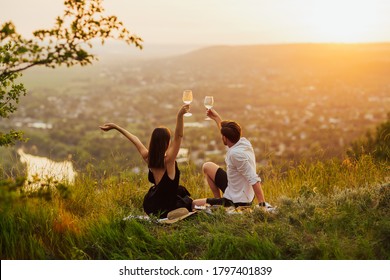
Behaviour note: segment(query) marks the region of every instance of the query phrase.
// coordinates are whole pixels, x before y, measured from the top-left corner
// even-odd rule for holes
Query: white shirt
[[[256,172],[256,164],[255,155],[251,143],[246,138],[242,137],[237,143],[228,149],[225,159],[227,169],[228,185],[224,193],[224,197],[231,200],[235,203],[241,202],[245,203],[252,202],[254,196],[253,185],[262,181]]]

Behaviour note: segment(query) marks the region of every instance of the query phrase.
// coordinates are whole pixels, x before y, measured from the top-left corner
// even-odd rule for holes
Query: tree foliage
[[[84,66],[92,63],[97,57],[90,52],[96,39],[102,44],[108,39],[117,39],[136,46],[137,48],[142,49],[142,39],[128,31],[115,15],[105,15],[102,0],[64,0],[64,15],[56,17],[54,28],[34,31],[32,39],[23,38],[17,31],[12,21],[1,24],[0,35],[0,118],[7,118],[16,110],[20,97],[26,95],[26,90],[22,84],[15,82],[23,71],[35,66],[44,66],[53,68],[63,65],[69,66],[79,65]],[[18,140],[22,140],[22,133],[11,130],[9,133],[0,133],[0,146],[12,145]]]

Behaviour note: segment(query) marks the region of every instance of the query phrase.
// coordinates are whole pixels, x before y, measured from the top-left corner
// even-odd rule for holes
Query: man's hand
[[[207,116],[216,122],[219,128],[220,128],[221,122],[222,120],[219,114],[213,109],[208,109],[206,115],[207,113]]]

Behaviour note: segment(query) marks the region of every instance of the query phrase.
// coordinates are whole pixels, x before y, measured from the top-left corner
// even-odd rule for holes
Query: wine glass
[[[186,104],[190,104],[193,100],[192,90],[184,90],[183,94],[183,98],[182,98],[184,103]],[[187,117],[189,116],[192,116],[192,114],[188,112],[183,115]]]
[[[204,100],[204,105],[208,110],[212,108],[214,103],[214,99],[213,96],[206,96]],[[206,120],[212,120],[208,117],[206,118],[204,119]]]

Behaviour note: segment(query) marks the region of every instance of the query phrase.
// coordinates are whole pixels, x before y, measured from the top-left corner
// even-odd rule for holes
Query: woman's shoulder
[[[174,166],[176,165],[177,167],[177,163],[176,158],[171,158],[168,156],[166,156],[165,159],[165,165],[167,169],[169,165],[170,166]]]

